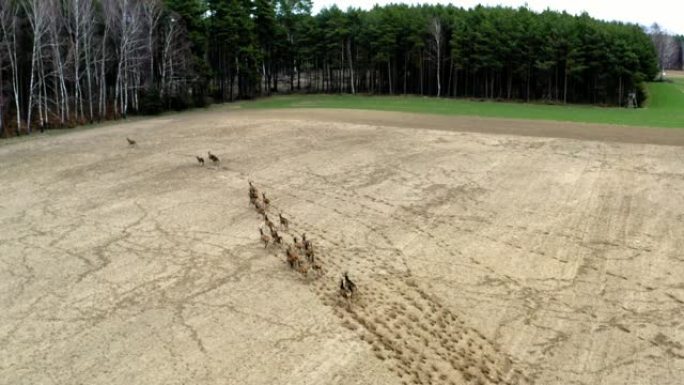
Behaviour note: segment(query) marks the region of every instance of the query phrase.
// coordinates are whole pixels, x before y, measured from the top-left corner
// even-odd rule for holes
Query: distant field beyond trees
[[[451,6],[420,6],[392,5],[368,10],[328,8],[313,16],[311,0],[0,0],[0,134],[12,135],[38,128],[60,127],[141,113],[148,114],[170,109],[179,110],[218,101],[255,98],[281,92],[399,94],[624,106],[629,93],[636,92],[640,104],[646,100],[644,82],[654,79],[658,72],[658,56],[653,42],[639,25],[597,21],[586,14],[578,16],[549,11],[539,14],[526,9],[476,7],[470,11]]]

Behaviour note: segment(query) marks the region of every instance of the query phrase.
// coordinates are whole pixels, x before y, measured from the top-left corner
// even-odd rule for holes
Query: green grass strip
[[[672,83],[649,83],[648,88],[650,98],[646,108],[635,109],[598,107],[582,105],[552,105],[512,102],[479,101],[462,99],[451,99],[410,96],[312,95],[279,96],[240,103],[240,108],[251,109],[319,108],[358,109],[461,116],[474,116],[504,118],[545,120],[655,127],[676,128],[684,128],[684,78],[675,78]]]

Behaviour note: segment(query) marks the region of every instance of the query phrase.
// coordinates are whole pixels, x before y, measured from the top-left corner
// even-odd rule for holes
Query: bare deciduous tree
[[[21,128],[21,111],[19,74],[17,53],[18,49],[17,40],[17,26],[19,9],[15,1],[8,0],[0,0],[0,26],[3,38],[0,42],[1,48],[6,52],[10,67],[12,90],[15,107],[16,117],[16,123],[15,134],[18,136]]]
[[[443,47],[443,42],[444,40],[441,20],[437,17],[433,17],[430,21],[428,28],[430,34],[432,46],[432,54],[436,62],[437,68],[436,76],[437,78],[437,97],[441,97],[441,63],[442,59],[441,55]]]
[[[16,135],[23,129],[30,134],[34,125],[44,129],[54,122],[66,126],[106,118],[111,107],[115,116],[126,116],[130,111],[141,111],[141,90],[161,86],[168,96],[190,93],[187,82],[192,71],[193,54],[183,18],[177,15],[172,16],[163,0],[0,0],[0,132],[7,132],[6,112],[16,114]]]
[[[93,108],[93,71],[95,66],[94,59],[94,37],[96,24],[93,0],[82,0],[82,7],[81,12],[83,25],[82,29],[83,33],[85,67],[87,83],[88,97],[89,121],[92,122],[94,113]]]
[[[655,46],[658,57],[658,61],[660,70],[660,78],[662,81],[663,72],[666,67],[666,61],[672,54],[673,42],[674,42],[673,38],[656,23],[655,23],[650,27],[650,31],[651,38]]]
[[[99,66],[97,78],[97,82],[99,87],[98,110],[98,116],[100,120],[106,117],[107,113],[107,84],[106,80],[108,55],[107,47],[111,26],[110,18],[105,15],[109,10],[109,2],[104,2],[103,7],[103,12],[105,13],[103,25],[103,34],[101,39],[99,39],[99,50],[98,55],[100,59],[97,65]]]
[[[5,134],[4,115],[4,106],[5,102],[4,93],[4,88],[3,73],[5,69],[5,58],[6,54],[3,43],[5,40],[4,30],[0,27],[0,136]],[[4,6],[4,3],[0,3],[0,5]],[[0,14],[0,19],[4,15]],[[0,13],[3,11],[0,9]]]
[[[45,78],[43,58],[43,51],[45,47],[45,41],[49,31],[50,23],[51,9],[53,6],[53,1],[47,0],[26,0],[28,1],[22,2],[30,24],[33,36],[33,43],[31,59],[31,72],[29,88],[29,96],[27,116],[27,132],[31,133],[32,114],[34,103],[39,107],[39,117],[41,130],[44,127],[43,102],[41,93],[35,94],[44,86],[43,82]]]
[[[4,95],[4,84],[3,79],[4,65],[4,61],[5,51],[0,46],[0,136],[5,135],[4,116],[4,106],[5,102]],[[4,35],[1,28],[0,31],[0,42],[4,41]]]
[[[163,29],[162,36],[161,81],[161,92],[162,96],[174,94],[178,90],[180,85],[186,81],[186,79],[177,75],[189,73],[190,46],[186,37],[187,32],[178,15],[172,14],[166,18]]]
[[[164,7],[160,0],[149,0],[143,2],[142,7],[143,16],[146,22],[146,33],[147,53],[149,56],[149,66],[148,81],[150,84],[154,84],[155,68],[154,58],[155,54],[155,33],[157,29],[164,12]]]
[[[351,46],[351,37],[348,37],[346,40],[347,53],[349,69],[350,73],[350,84],[351,92],[352,94],[356,94],[355,85],[355,78],[354,73],[353,62]]]
[[[63,43],[63,39],[60,39],[60,33],[63,27],[63,18],[59,4],[53,1],[50,15],[48,23],[48,32],[47,36],[52,66],[53,90],[54,98],[53,102],[56,106],[58,113],[60,126],[64,126],[70,118],[69,98],[68,91],[66,73],[66,55],[63,51],[65,48]]]
[[[95,20],[93,0],[62,0],[64,3],[63,7],[64,11],[64,23],[69,41],[73,75],[74,108],[77,118],[81,120],[85,119],[83,87],[87,87],[88,92],[89,112],[89,117],[91,121],[93,116],[92,97],[92,49],[93,37],[95,26]],[[83,73],[82,68],[85,72],[85,85],[83,85]]]
[[[143,19],[141,2],[133,0],[105,0],[106,6],[105,14],[109,25],[109,30],[112,34],[112,38],[116,43],[117,65],[115,91],[115,113],[124,117],[127,115],[131,101],[136,102],[140,84],[139,68],[144,59],[145,40],[143,35]]]

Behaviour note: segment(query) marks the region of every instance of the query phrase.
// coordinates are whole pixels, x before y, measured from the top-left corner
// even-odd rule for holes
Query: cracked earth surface
[[[218,109],[129,122],[1,145],[0,154],[0,384],[680,384],[684,374],[684,158],[683,147],[546,137],[419,129],[432,118],[379,112],[291,111],[237,111]],[[247,178],[251,180],[272,199],[271,215],[282,212],[292,221],[286,240],[305,231],[313,241],[324,273],[307,279],[287,268],[281,249],[261,245],[257,228],[263,223],[247,201]],[[347,270],[361,290],[352,302],[338,298],[337,279]],[[210,150],[221,158],[221,165],[198,166],[193,157]],[[505,121],[479,119],[486,132],[506,129]],[[126,144],[126,135],[139,141],[133,149]],[[468,123],[468,118],[451,118],[455,125]]]

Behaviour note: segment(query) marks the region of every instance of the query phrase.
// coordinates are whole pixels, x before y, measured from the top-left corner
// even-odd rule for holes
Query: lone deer
[[[354,295],[357,290],[356,284],[352,282],[348,275],[348,272],[345,272],[340,282],[340,288],[345,296],[351,297],[354,296]]]
[[[209,150],[208,152],[208,158],[215,164],[219,163],[220,161],[218,157],[210,152]]]
[[[130,146],[134,146],[136,145],[136,141],[131,139],[127,137],[126,138],[126,139],[128,143]]]
[[[250,197],[252,197],[256,199],[258,198],[258,190],[253,186],[252,181],[248,181],[249,185],[249,193]]]
[[[289,222],[280,212],[279,217],[280,223],[282,227],[286,230],[288,230],[289,226]]]

